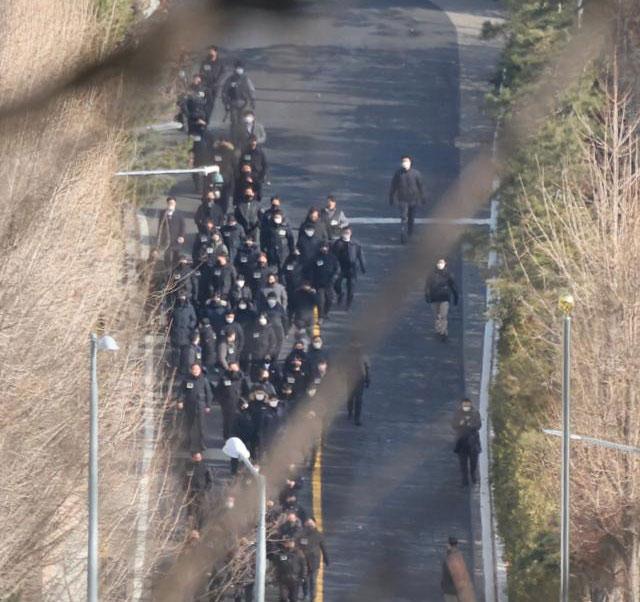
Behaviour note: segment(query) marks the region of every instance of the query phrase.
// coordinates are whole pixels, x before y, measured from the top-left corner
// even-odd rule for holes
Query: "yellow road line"
[[[321,439],[316,452],[314,468],[312,475],[312,506],[318,529],[323,530],[322,505],[322,439]],[[313,602],[323,602],[323,573],[324,563],[321,559],[316,580],[316,592]]]

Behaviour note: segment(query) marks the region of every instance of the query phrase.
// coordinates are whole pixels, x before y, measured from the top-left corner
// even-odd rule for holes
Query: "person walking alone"
[[[473,406],[471,400],[463,398],[455,412],[452,421],[452,427],[456,436],[456,441],[454,452],[458,455],[462,477],[462,482],[463,486],[467,486],[469,482],[469,476],[473,484],[477,483],[477,473],[478,457],[481,450],[481,446],[479,432],[482,422],[480,414]]]
[[[426,205],[427,201],[422,175],[419,171],[412,167],[412,160],[410,156],[406,155],[401,157],[401,167],[395,173],[392,179],[389,195],[389,205],[399,207],[401,215],[401,243],[405,244],[411,236],[413,232],[415,213],[416,207]]]
[[[451,297],[455,303],[453,304],[458,305],[458,293],[453,276],[449,273],[445,259],[441,258],[437,260],[435,270],[428,276],[425,288],[425,299],[427,303],[430,303],[433,309],[435,318],[435,330],[441,341],[446,342],[448,338],[448,315]]]

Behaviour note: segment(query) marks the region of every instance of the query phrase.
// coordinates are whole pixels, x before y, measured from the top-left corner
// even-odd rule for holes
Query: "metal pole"
[[[254,589],[254,602],[265,602],[266,576],[266,478],[258,472],[258,471],[246,457],[240,455],[240,460],[244,463],[256,480],[258,484],[259,510],[259,516],[257,533],[256,550],[255,576]]]
[[[259,488],[259,511],[258,536],[256,554],[256,578],[254,598],[254,602],[265,602],[266,568],[266,478],[262,475],[258,475],[257,479]]]
[[[98,602],[98,396],[97,373],[97,350],[98,342],[96,334],[92,333],[90,346],[91,350],[91,360],[90,364],[91,378],[90,417],[90,439],[88,487],[89,491],[88,510],[89,519],[88,532],[88,564],[87,587],[87,602]]]
[[[571,316],[565,313],[563,332],[563,368],[562,391],[562,483],[561,538],[561,575],[560,602],[569,602],[569,572],[570,568],[569,547],[570,492],[570,348],[571,326]]]

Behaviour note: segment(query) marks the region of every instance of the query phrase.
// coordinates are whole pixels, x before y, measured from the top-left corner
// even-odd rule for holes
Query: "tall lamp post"
[[[575,303],[572,294],[566,293],[559,298],[559,307],[564,315],[563,322],[563,355],[562,390],[562,458],[561,481],[561,548],[560,552],[561,564],[560,602],[569,602],[570,555],[569,536],[570,505],[570,375],[571,314]]]
[[[118,351],[118,345],[112,337],[105,335],[100,338],[93,332],[90,336],[90,364],[91,384],[90,407],[90,438],[88,487],[89,491],[88,510],[89,517],[88,534],[88,553],[87,598],[88,602],[98,602],[98,456],[98,395],[97,372],[97,354],[99,350]]]
[[[257,536],[256,565],[256,577],[254,589],[254,602],[265,602],[266,564],[266,479],[258,471],[249,460],[250,454],[242,440],[236,437],[231,437],[226,441],[222,450],[227,456],[233,459],[240,459],[258,482],[259,496],[259,518]]]

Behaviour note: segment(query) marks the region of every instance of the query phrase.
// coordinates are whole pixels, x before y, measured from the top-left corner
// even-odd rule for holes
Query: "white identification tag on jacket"
[[[209,65],[204,65],[203,68],[205,71],[209,71],[211,70],[211,66]]]
[[[324,261],[322,260],[317,260],[316,263],[317,266],[322,266],[324,265]]]
[[[214,249],[210,247],[207,248],[207,253],[209,254],[213,254]]]
[[[214,155],[214,161],[217,162],[221,162],[222,160],[222,156],[218,155]]]
[[[294,267],[293,265],[289,265],[285,268],[289,271],[293,271]]]
[[[261,278],[261,272],[254,272],[253,275],[254,278],[256,279]]]
[[[251,155],[250,155],[246,154],[248,155],[244,155],[244,161],[248,161],[247,162],[251,161]]]
[[[203,355],[199,352],[197,352],[196,355],[196,359],[200,360],[202,356]]]
[[[280,229],[279,231],[278,229],[278,234],[283,237],[286,235],[286,230],[284,229]]]
[[[215,276],[219,276],[221,275],[221,271],[220,269],[216,269],[215,271],[214,269],[214,274]]]
[[[333,220],[332,219],[330,223],[331,225],[332,226],[336,226],[338,225],[338,221],[334,219]]]
[[[243,263],[247,263],[248,260],[247,257],[243,256],[240,258],[240,262]]]
[[[261,333],[256,332],[254,333],[253,334],[253,338],[259,338],[260,334]]]
[[[224,385],[227,386],[231,386],[231,380],[224,380]]]
[[[188,389],[192,389],[194,388],[194,384],[193,382],[189,382],[186,384],[186,388]]]
[[[295,378],[290,376],[291,377],[287,377],[287,381],[290,385],[291,384],[295,383]]]
[[[308,545],[308,539],[306,538],[301,538],[300,541],[301,545]]]

